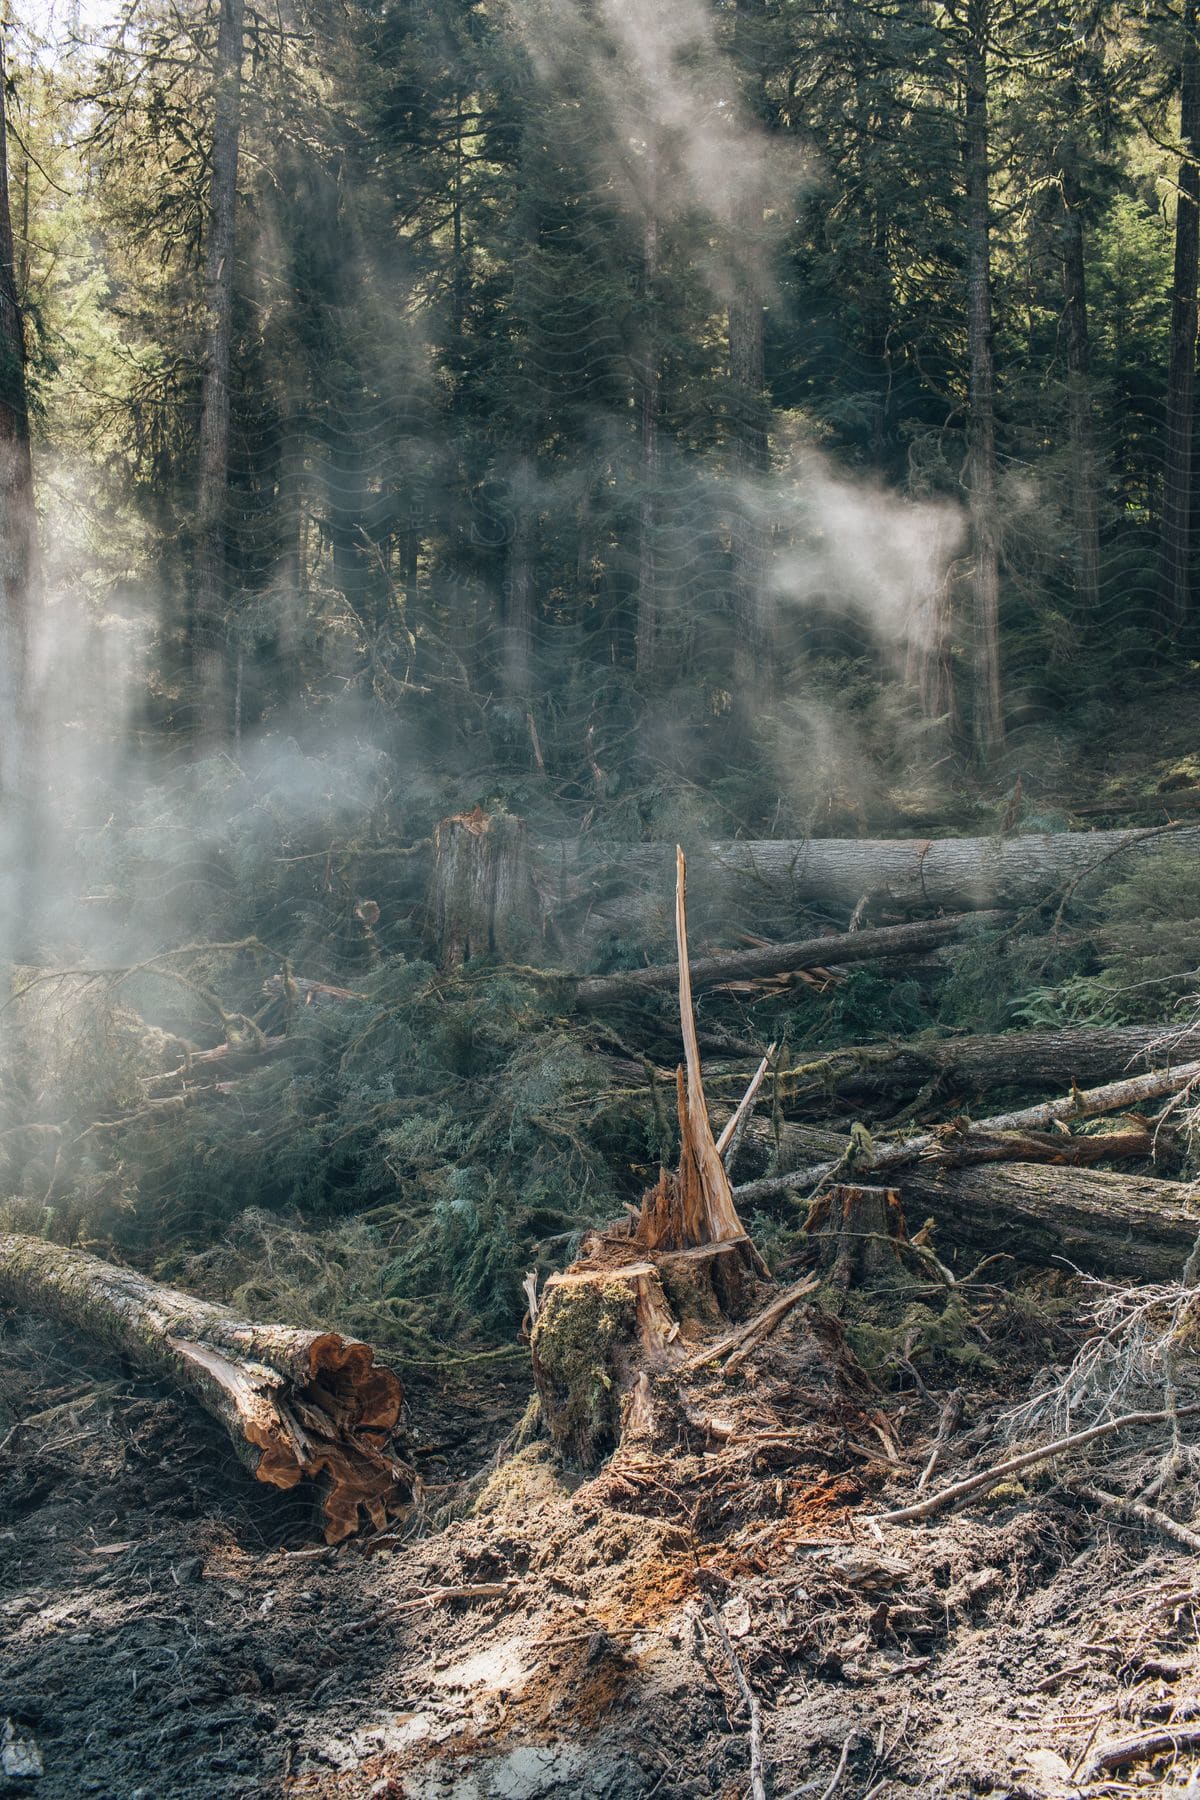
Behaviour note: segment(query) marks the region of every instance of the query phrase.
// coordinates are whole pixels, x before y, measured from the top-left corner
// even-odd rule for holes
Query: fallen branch
[[[1108,1773],[1134,1762],[1173,1752],[1192,1751],[1200,1748],[1200,1727],[1190,1726],[1181,1728],[1164,1728],[1119,1741],[1098,1751],[1092,1759],[1087,1771],[1086,1779],[1090,1780],[1101,1774]]]
[[[759,1704],[727,1632],[724,1622],[711,1596],[705,1595],[706,1604],[738,1687],[749,1713],[749,1740],[751,1793],[754,1800],[766,1800],[761,1713]]]
[[[521,1585],[514,1580],[499,1582],[441,1586],[394,1604],[391,1610],[396,1613],[422,1609],[455,1600],[492,1599],[506,1597]]]
[[[1135,1108],[1144,1102],[1179,1092],[1200,1078],[1200,1059],[1084,1091],[1074,1090],[1066,1097],[973,1122],[971,1129],[977,1133],[1036,1131],[1060,1121],[1065,1122]],[[872,1155],[859,1157],[854,1166],[856,1176],[900,1167],[931,1151],[935,1153],[947,1143],[945,1132],[930,1131],[875,1148]],[[832,1159],[739,1186],[733,1192],[742,1204],[795,1188],[809,1187],[842,1170],[845,1159]]]
[[[1172,1540],[1194,1553],[1200,1551],[1200,1534],[1170,1517],[1167,1513],[1136,1498],[1117,1496],[1089,1483],[1074,1483],[1075,1491],[1104,1509],[1151,1529]]]
[[[949,1393],[944,1401],[937,1431],[927,1462],[916,1484],[917,1492],[923,1492],[935,1472],[945,1445],[960,1419],[962,1411],[962,1395],[960,1390],[954,1389]]]
[[[224,1427],[241,1459],[258,1480],[286,1490],[308,1480],[320,1485],[326,1541],[336,1542],[357,1530],[360,1506],[379,1529],[411,1493],[412,1471],[392,1454],[391,1439],[401,1411],[402,1385],[392,1371],[376,1365],[370,1345],[332,1333],[247,1322],[227,1307],[206,1302],[79,1251],[29,1237],[0,1234],[0,1302],[53,1319],[126,1355],[138,1366],[189,1393]]]
[[[730,1356],[726,1368],[734,1368],[773,1332],[791,1309],[820,1285],[817,1277],[808,1276],[787,1289],[773,1300],[752,1319],[716,1342],[705,1346],[680,1365],[680,1373],[687,1373],[705,1364]]]
[[[913,923],[762,946],[693,960],[689,977],[693,987],[709,986],[733,979],[908,956],[999,927],[1007,921],[1007,915],[999,912],[974,912],[918,921]],[[678,962],[616,972],[609,975],[577,979],[574,988],[574,1003],[579,1010],[592,1010],[631,1000],[676,984],[680,975]]]
[[[1130,1413],[1058,1439],[1042,1447],[1022,1453],[909,1506],[874,1516],[874,1523],[903,1524],[917,1522],[987,1491],[1009,1476],[1116,1432],[1143,1425],[1163,1423],[1179,1417],[1200,1414],[1200,1403],[1168,1410]]]

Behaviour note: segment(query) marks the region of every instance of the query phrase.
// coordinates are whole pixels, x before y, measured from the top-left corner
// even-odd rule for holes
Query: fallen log
[[[868,905],[895,913],[1018,907],[1040,904],[1063,893],[1126,877],[1134,863],[1168,854],[1200,862],[1200,825],[963,838],[742,840],[697,845],[693,857],[705,870],[705,915],[728,922],[745,914],[758,919],[773,905],[816,904],[849,913],[865,897]],[[539,889],[547,906],[564,917],[586,906],[582,927],[588,937],[613,932],[649,941],[667,936],[667,914],[654,897],[663,891],[671,856],[668,845],[610,845],[601,850],[585,840],[540,845],[535,856]]]
[[[938,1170],[919,1161],[900,1178],[901,1195],[911,1217],[925,1211],[935,1219],[939,1258],[952,1264],[951,1246],[971,1262],[984,1255],[1007,1254],[1020,1262],[1042,1267],[1072,1266],[1119,1281],[1156,1282],[1177,1281],[1200,1230],[1200,1195],[1192,1184],[1087,1169],[1011,1163]]]
[[[785,943],[771,944],[694,959],[691,968],[692,987],[709,986],[721,982],[807,968],[900,958],[1000,927],[1008,915],[996,912],[974,912],[876,929],[828,935]],[[667,963],[575,980],[573,998],[577,1009],[589,1011],[640,998],[659,989],[674,987],[680,978],[679,963]]]
[[[834,1049],[777,1072],[790,1097],[836,1094],[841,1099],[869,1099],[924,1087],[933,1081],[973,1093],[1008,1088],[1063,1087],[1095,1083],[1170,1060],[1200,1057],[1200,1027],[1163,1024],[1106,1028],[1074,1027],[1052,1030],[876,1042]]]
[[[975,1132],[991,1134],[1040,1130],[1053,1124],[1137,1108],[1145,1102],[1179,1092],[1200,1079],[1200,1059],[1084,1091],[1075,1090],[1065,1097],[973,1122]],[[866,1149],[850,1140],[841,1156],[738,1186],[733,1193],[742,1204],[792,1189],[809,1187],[852,1168],[856,1174],[895,1169],[912,1163],[929,1152],[936,1153],[958,1129],[957,1124]]]
[[[401,1382],[389,1369],[375,1364],[371,1346],[335,1333],[244,1321],[231,1309],[199,1299],[82,1252],[34,1238],[0,1234],[0,1302],[54,1320],[128,1357],[135,1365],[190,1394],[224,1427],[239,1457],[259,1481],[287,1490],[309,1480],[318,1486],[326,1541],[335,1543],[358,1529],[360,1508],[378,1528],[411,1494],[412,1472],[394,1453],[391,1443],[403,1401]]]

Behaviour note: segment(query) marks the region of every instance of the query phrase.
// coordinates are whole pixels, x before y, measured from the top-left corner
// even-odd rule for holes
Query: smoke
[[[509,16],[549,94],[559,98],[574,136],[603,183],[645,230],[680,223],[690,226],[692,254],[715,295],[723,304],[752,286],[763,299],[770,290],[770,251],[801,184],[809,177],[813,159],[797,140],[767,133],[748,105],[730,48],[718,38],[716,12],[702,0],[665,0],[654,6],[629,5],[626,0],[539,0],[512,8]]]

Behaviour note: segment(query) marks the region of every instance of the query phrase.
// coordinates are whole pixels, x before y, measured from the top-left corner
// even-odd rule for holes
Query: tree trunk
[[[931,1172],[920,1163],[905,1171],[898,1185],[910,1218],[926,1208],[936,1222],[935,1243],[944,1262],[951,1245],[960,1252],[957,1261],[960,1272],[978,1256],[1005,1253],[1028,1265],[1065,1269],[1072,1265],[1117,1281],[1178,1281],[1200,1230],[1200,1204],[1191,1185],[1101,1171],[1008,1163]]]
[[[652,144],[648,150],[647,190],[645,199],[646,217],[643,234],[643,288],[644,326],[640,378],[641,481],[636,639],[636,663],[639,676],[652,677],[659,671],[662,628],[662,596],[660,591],[661,463],[660,438],[662,402],[662,372],[657,310],[658,250],[658,184],[657,147]]]
[[[7,168],[7,99],[4,28],[0,26],[0,802],[9,808],[23,797],[27,784],[26,681],[32,592],[35,579],[37,541],[26,374],[26,348],[24,323],[16,275]]]
[[[911,955],[1003,923],[1007,915],[980,912],[878,929],[836,934],[697,959],[692,965],[691,978],[695,986],[709,986],[724,981],[771,975],[781,972]],[[576,983],[574,998],[577,1008],[588,1011],[622,1003],[676,983],[682,974],[680,964],[664,964],[617,972],[606,976],[584,978]]]
[[[1064,291],[1063,321],[1066,344],[1069,430],[1071,453],[1070,481],[1075,545],[1076,593],[1083,624],[1093,630],[1099,617],[1100,566],[1098,490],[1099,472],[1091,394],[1090,349],[1081,196],[1071,169],[1062,170],[1062,252]]]
[[[741,215],[730,220],[732,290],[727,319],[730,390],[730,461],[735,486],[731,499],[732,590],[738,696],[750,716],[771,701],[777,676],[767,528],[754,494],[769,471],[769,404],[765,386],[764,343],[763,197],[741,198]],[[734,25],[734,58],[740,69],[747,112],[761,120],[765,114],[764,75],[766,61],[764,0],[737,0]]]
[[[534,491],[535,473],[532,458],[527,455],[520,458],[510,488],[511,516],[505,566],[503,652],[503,682],[508,693],[521,697],[529,695],[531,684],[536,622],[534,571],[536,543],[536,520]]]
[[[1200,826],[1019,835],[1004,838],[740,840],[698,846],[691,859],[703,872],[701,919],[724,928],[743,919],[762,919],[765,908],[809,903],[850,912],[865,895],[872,910],[890,914],[1037,905],[1059,897],[1070,886],[1093,896],[1101,882],[1123,879],[1146,859],[1165,855],[1200,861]],[[582,929],[589,938],[609,932],[651,945],[669,936],[669,911],[657,897],[669,875],[670,851],[666,845],[609,845],[604,866],[594,845],[569,841],[539,846],[537,860],[548,903],[557,890],[559,915],[565,923],[586,906]],[[614,897],[597,899],[607,885]]]
[[[1167,393],[1159,583],[1159,600],[1165,626],[1176,629],[1187,617],[1190,607],[1191,526],[1193,493],[1194,388],[1197,329],[1197,286],[1200,263],[1200,169],[1194,159],[1200,149],[1200,48],[1197,43],[1197,0],[1184,0],[1181,30],[1180,131],[1182,154],[1178,175],[1174,273],[1171,300],[1171,327]]]
[[[973,735],[977,756],[986,763],[1003,743],[999,626],[999,570],[994,358],[991,283],[988,48],[991,0],[968,0],[965,66],[965,130],[969,379],[968,457],[969,508],[973,543]]]
[[[202,753],[220,748],[229,738],[227,498],[230,460],[232,310],[236,203],[240,142],[242,64],[244,47],[244,0],[220,0],[213,127],[209,225],[205,265],[206,343],[199,439],[199,478],[193,608],[190,645],[197,720],[196,747]]]
[[[378,1528],[411,1492],[412,1472],[392,1454],[389,1444],[403,1404],[400,1382],[389,1370],[375,1365],[372,1347],[337,1334],[246,1322],[229,1308],[205,1302],[78,1251],[33,1238],[0,1235],[0,1301],[51,1319],[128,1357],[139,1367],[187,1392],[224,1426],[243,1462],[260,1481],[288,1490],[307,1480],[320,1484],[326,1540],[335,1543],[358,1529],[360,1506]]]

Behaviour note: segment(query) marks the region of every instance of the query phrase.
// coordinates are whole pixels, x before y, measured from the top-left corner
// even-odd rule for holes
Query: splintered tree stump
[[[646,1195],[632,1235],[627,1225],[589,1238],[573,1268],[548,1282],[532,1335],[533,1367],[545,1426],[568,1461],[592,1468],[628,1434],[645,1435],[653,1430],[656,1379],[676,1368],[700,1339],[743,1317],[760,1301],[760,1275],[767,1273],[737,1214],[727,1174],[713,1137],[704,1098],[688,971],[684,860],[677,854],[676,932],[679,955],[680,1017],[687,1066],[676,1075],[681,1148],[678,1170],[661,1172],[657,1186]]]
[[[54,1320],[128,1357],[133,1364],[189,1393],[225,1429],[240,1459],[260,1481],[285,1490],[313,1481],[320,1496],[326,1540],[335,1543],[358,1529],[361,1509],[378,1528],[403,1507],[412,1493],[413,1473],[396,1455],[391,1445],[402,1407],[403,1388],[392,1370],[376,1365],[371,1345],[333,1333],[245,1321],[229,1308],[202,1300],[76,1250],[28,1237],[0,1234],[0,1302]]]
[[[832,1186],[816,1199],[804,1230],[816,1239],[817,1269],[831,1288],[841,1291],[891,1285],[902,1271],[912,1273],[919,1260],[909,1241],[898,1191],[889,1188],[844,1184]]]
[[[473,811],[442,820],[435,830],[433,866],[427,911],[428,933],[441,967],[452,968],[479,957],[497,955],[515,960],[527,956],[540,940],[540,906],[533,879],[527,830],[524,821],[502,811],[486,813],[478,805]]]

